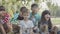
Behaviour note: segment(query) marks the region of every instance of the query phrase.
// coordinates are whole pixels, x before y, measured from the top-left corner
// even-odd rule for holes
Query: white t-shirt
[[[22,20],[21,22],[20,20],[19,26],[25,28],[33,28],[34,26],[32,21],[30,20],[26,21]]]
[[[31,30],[29,29],[34,27],[34,26],[32,21],[30,20],[26,21],[22,20],[23,21],[20,21],[19,25],[23,30],[23,34],[26,34],[31,33],[29,31]],[[26,32],[27,30],[27,33]]]

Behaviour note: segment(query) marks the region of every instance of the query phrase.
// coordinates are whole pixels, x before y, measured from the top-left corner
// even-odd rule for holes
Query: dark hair
[[[29,10],[25,7],[21,7],[20,12],[21,10],[22,14],[29,12],[27,11]],[[23,20],[24,18],[24,17],[19,15],[17,19],[18,20]]]
[[[45,15],[48,14],[50,15],[50,12],[47,10],[46,10],[42,12],[41,20],[42,22],[45,21]]]
[[[21,7],[20,10],[22,12],[24,12],[26,9],[26,7]]]
[[[40,27],[40,24],[44,22],[46,22],[45,15],[48,14],[50,15],[50,12],[47,10],[46,10],[42,12],[41,20],[39,22],[38,27]],[[49,21],[48,26],[48,28],[51,29],[52,27],[51,19],[49,17],[48,23]]]
[[[0,11],[5,11],[5,7],[4,6],[0,6]]]
[[[35,3],[31,5],[31,8],[36,7],[34,6],[38,7],[38,4],[35,4]]]
[[[21,7],[20,12],[21,10],[22,14],[29,12],[27,11],[29,10],[25,7]]]

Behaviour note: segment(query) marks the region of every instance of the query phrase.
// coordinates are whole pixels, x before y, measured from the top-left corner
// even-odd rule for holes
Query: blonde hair
[[[46,24],[42,24],[44,25],[40,25],[42,26],[40,27],[42,32],[48,32],[48,25]]]

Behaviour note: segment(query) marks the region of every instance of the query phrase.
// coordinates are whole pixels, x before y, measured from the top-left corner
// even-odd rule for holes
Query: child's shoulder
[[[24,20],[21,20],[18,22],[23,23],[24,23]]]
[[[27,21],[31,22],[33,21],[29,20]]]

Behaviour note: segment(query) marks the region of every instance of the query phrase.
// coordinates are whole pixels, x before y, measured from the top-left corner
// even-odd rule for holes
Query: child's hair
[[[53,28],[52,26],[51,33],[52,34],[57,34],[58,29],[55,25]]]
[[[49,10],[44,10],[42,13],[41,19],[38,23],[38,27],[40,27],[40,24],[44,22],[46,22],[45,15],[47,14],[51,15],[50,14]],[[49,17],[48,24],[48,28],[51,29],[52,27],[52,23],[50,18]]]
[[[4,6],[0,6],[0,11],[5,11],[5,7]]]
[[[25,12],[27,8],[25,7],[21,7],[20,10],[21,12]]]
[[[44,32],[48,32],[48,25],[47,24],[43,24],[41,27],[41,31]]]
[[[28,11],[28,9],[23,7],[21,8],[22,14],[29,12]]]
[[[35,3],[31,5],[31,8],[36,7],[38,7],[38,4],[35,4]]]

